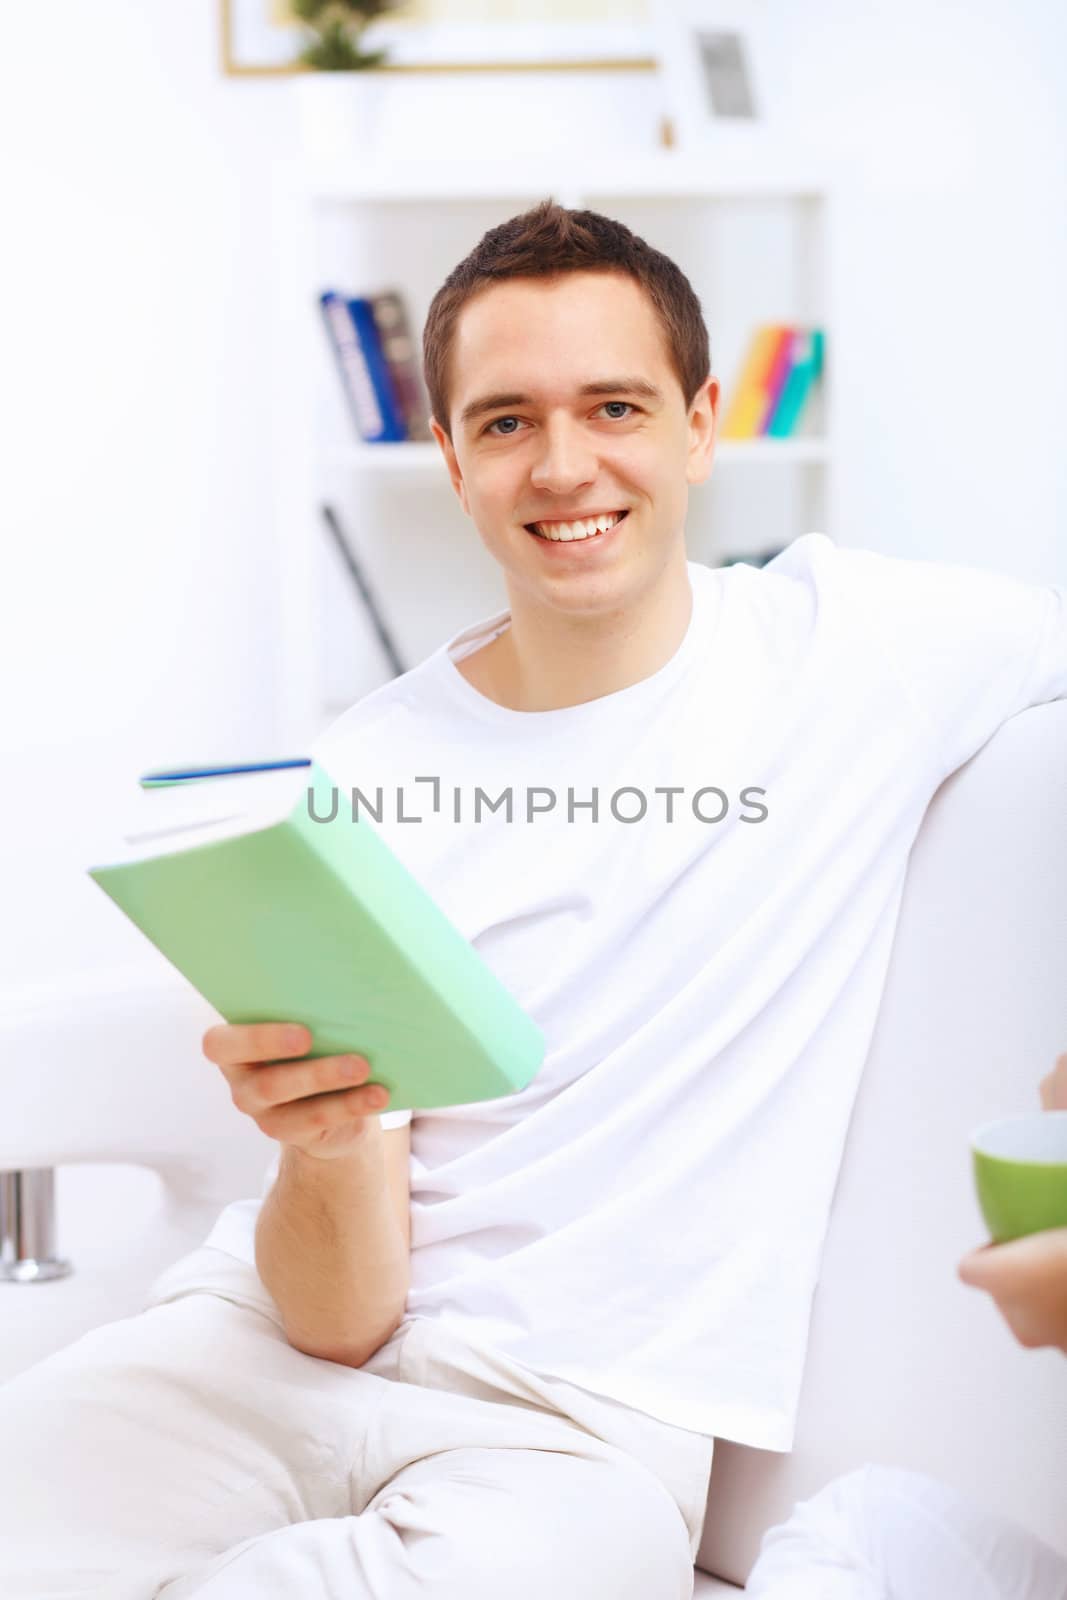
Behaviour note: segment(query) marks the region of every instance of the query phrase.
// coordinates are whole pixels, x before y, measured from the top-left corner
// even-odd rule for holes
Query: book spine
[[[370,300],[365,297],[349,297],[348,308],[362,348],[370,380],[373,385],[383,425],[373,442],[398,442],[407,438],[406,429],[387,361],[381,343]]]
[[[824,341],[823,330],[817,329],[800,330],[796,362],[783,389],[781,397],[767,428],[768,436],[788,437],[796,432],[798,423],[815,383],[822,373]]]
[[[759,325],[751,339],[735,393],[722,427],[721,437],[729,439],[751,438],[755,436],[765,408],[765,387],[774,353],[778,346],[782,325]]]
[[[217,777],[310,766],[310,758],[302,757],[254,763],[168,770],[147,773],[138,778],[141,788],[153,788],[192,783]]]
[[[765,385],[764,407],[757,430],[761,436],[766,435],[769,424],[777,408],[780,398],[793,367],[800,347],[800,330],[790,327],[783,327],[770,361],[769,373]]]
[[[361,343],[347,303],[340,295],[328,290],[319,297],[320,306],[346,397],[359,435],[366,442],[373,442],[382,436],[384,422]]]
[[[399,293],[392,289],[369,296],[382,348],[389,368],[408,439],[415,441],[430,441],[433,436],[429,426],[429,409],[416,358],[416,350],[405,305]]]

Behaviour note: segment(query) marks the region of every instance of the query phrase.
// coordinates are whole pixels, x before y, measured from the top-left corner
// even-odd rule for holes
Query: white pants
[[[300,1353],[285,1338],[277,1308],[252,1267],[205,1245],[176,1263],[153,1284],[145,1310],[96,1329],[0,1387],[0,1594],[7,1600],[275,1600],[494,1600],[505,1590],[520,1600],[690,1600],[715,1442],[466,1344],[432,1320],[411,1318],[358,1370]]]
[[[746,1600],[1067,1600],[1067,1561],[1028,1532],[990,1512],[948,1486],[926,1475],[882,1466],[868,1466],[833,1481],[810,1499],[799,1503],[787,1522],[766,1532],[746,1587]]]

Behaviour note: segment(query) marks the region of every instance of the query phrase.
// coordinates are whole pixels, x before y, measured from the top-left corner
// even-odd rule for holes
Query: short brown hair
[[[629,275],[646,289],[664,332],[671,364],[682,389],[687,409],[711,370],[709,339],[698,298],[686,276],[671,259],[631,232],[623,223],[591,210],[567,209],[548,199],[486,232],[470,254],[453,269],[432,299],[423,332],[423,368],[431,412],[451,441],[449,410],[449,366],[456,325],[464,304],[493,284],[511,278],[534,277],[552,278],[569,271],[613,271]]]

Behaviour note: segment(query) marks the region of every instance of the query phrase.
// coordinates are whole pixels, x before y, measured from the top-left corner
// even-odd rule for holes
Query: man
[[[315,750],[337,782],[398,796],[380,831],[544,1031],[548,1054],[528,1088],[497,1100],[429,1111],[387,1110],[359,1060],[310,1059],[306,1028],[218,1026],[203,1041],[236,1102],[280,1147],[262,1198],[228,1206],[204,1246],[163,1274],[140,1316],[95,1332],[0,1391],[0,1430],[29,1438],[0,1487],[7,1578],[47,1570],[19,1593],[213,1600],[245,1595],[495,1597],[504,1578],[516,1596],[689,1596],[716,1436],[782,1452],[791,1448],[814,1282],[849,1114],[878,1008],[909,850],[933,792],[1012,714],[1067,692],[1065,595],[981,572],[841,550],[810,532],[763,569],[688,564],[684,541],[688,489],[711,471],[720,398],[699,301],[678,267],[612,219],[546,202],[488,232],[435,295],[424,330],[424,365],[437,438],[456,494],[502,572],[510,602],[344,713]]]

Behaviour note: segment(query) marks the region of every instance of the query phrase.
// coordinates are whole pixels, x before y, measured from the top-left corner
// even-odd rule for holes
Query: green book
[[[357,1052],[370,1062],[371,1079],[390,1090],[388,1110],[437,1107],[497,1098],[522,1089],[532,1080],[544,1057],[545,1039],[506,988],[364,817],[353,818],[350,792],[315,761],[297,771],[266,771],[147,789],[140,794],[140,811],[110,863],[87,868],[92,878],[228,1023],[288,1021],[306,1024],[312,1035],[311,1057]]]

